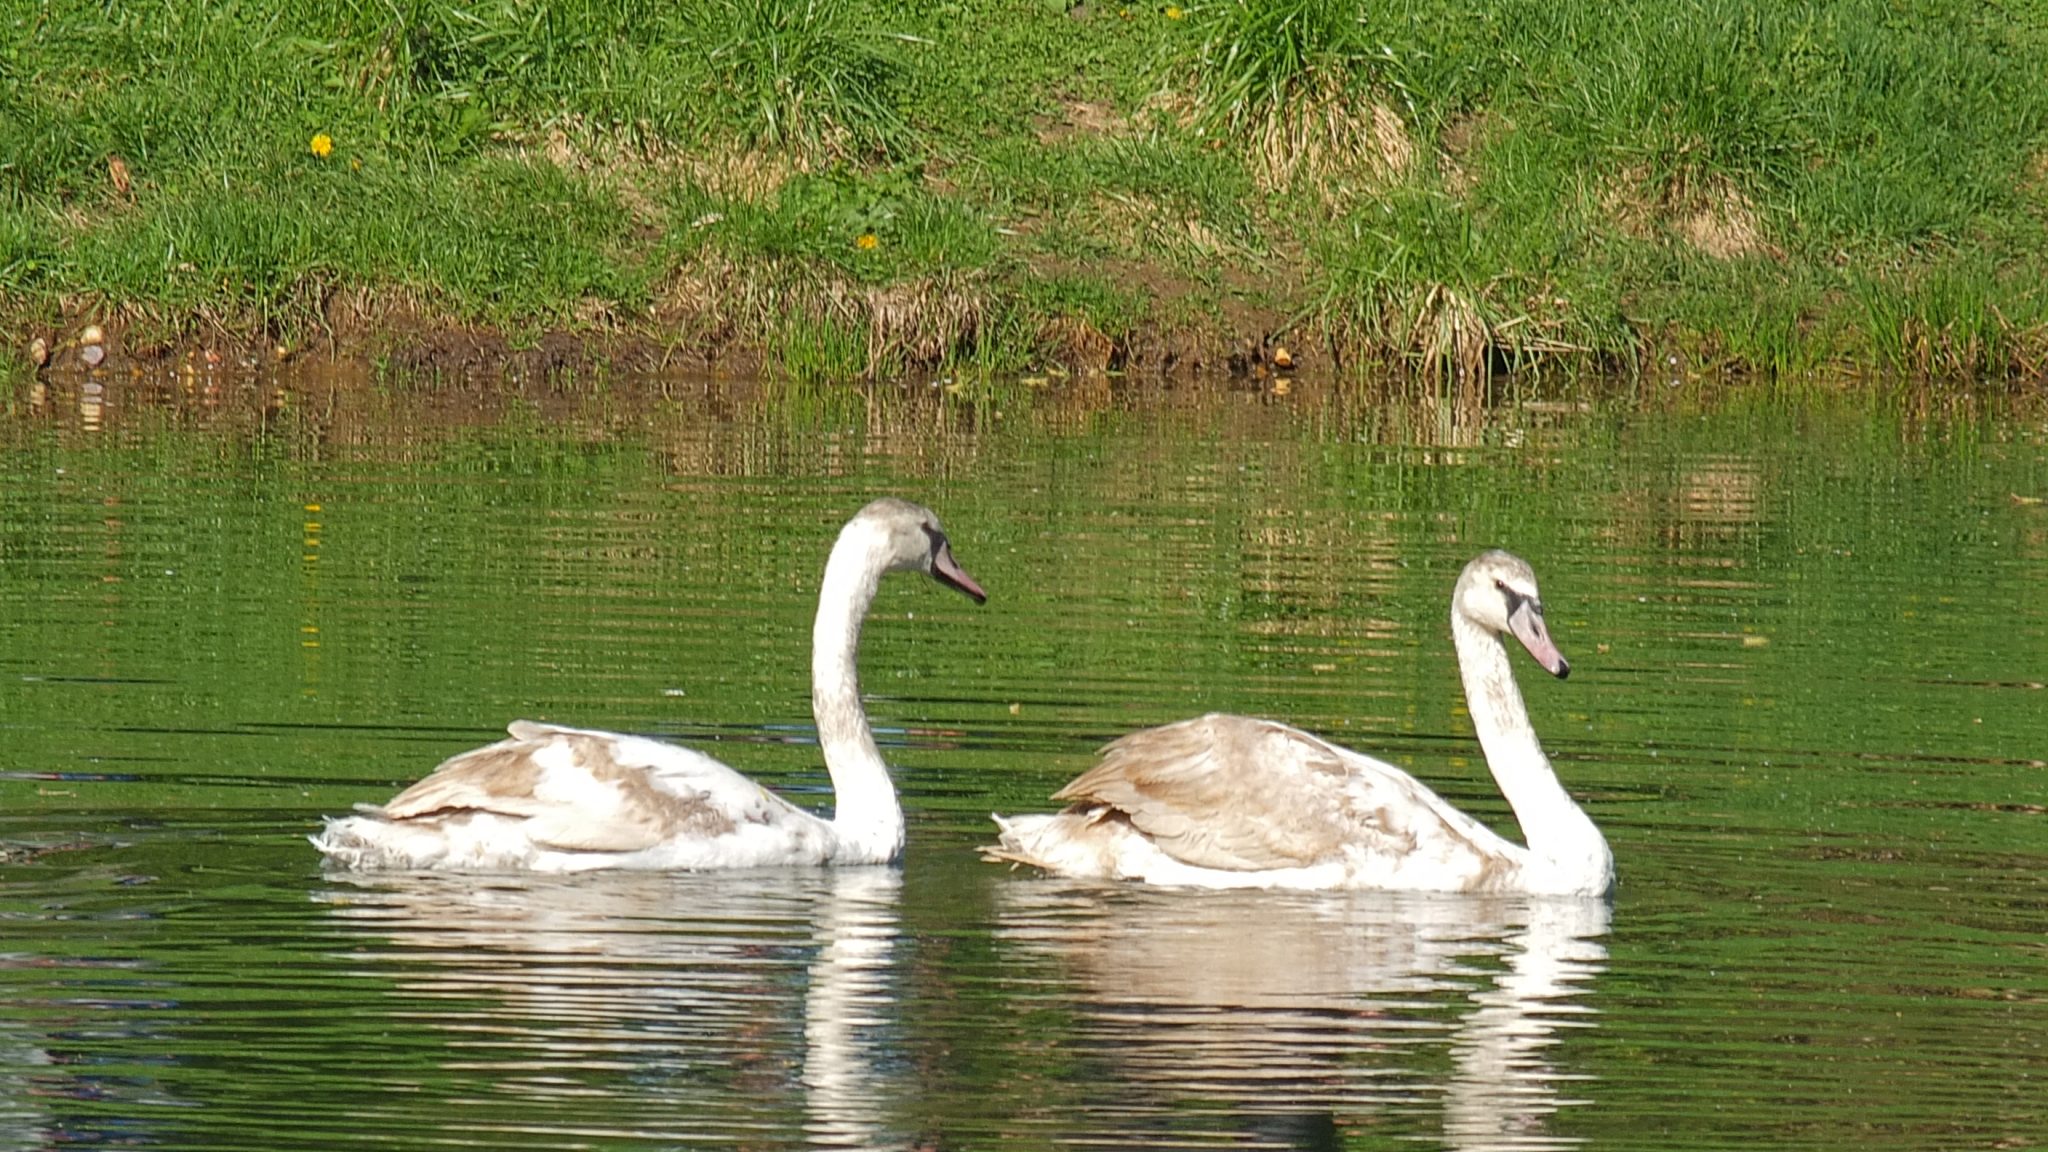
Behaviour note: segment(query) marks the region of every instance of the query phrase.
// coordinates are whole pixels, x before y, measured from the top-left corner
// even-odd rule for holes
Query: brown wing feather
[[[1414,832],[1401,826],[1402,805],[1360,799],[1361,781],[1353,779],[1352,767],[1330,745],[1284,725],[1244,717],[1215,714],[1135,733],[1107,745],[1100,762],[1054,795],[1080,808],[1106,806],[1115,810],[1167,854],[1194,866],[1234,870],[1256,870],[1308,866],[1351,850],[1401,852],[1414,848]]]
[[[656,786],[645,768],[618,764],[610,741],[601,735],[521,722],[512,726],[513,738],[452,757],[380,808],[379,814],[391,820],[435,820],[473,811],[526,819],[525,833],[535,844],[566,851],[630,852],[648,849],[674,836],[709,838],[733,832],[737,821],[703,794],[679,793]],[[581,775],[571,774],[571,784],[549,788],[538,753],[565,743]]]
[[[380,808],[381,815],[394,820],[418,819],[452,811],[481,811],[510,816],[530,816],[538,807],[533,795],[543,770],[532,758],[533,744],[514,738],[451,757],[422,779],[409,786]]]

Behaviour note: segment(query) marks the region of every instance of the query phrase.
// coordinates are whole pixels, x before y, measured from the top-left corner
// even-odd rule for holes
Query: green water
[[[2048,403],[2005,397],[1750,396],[1680,388],[1396,401],[1373,393],[1089,384],[823,391],[698,383],[396,387],[311,379],[23,384],[0,429],[0,1147],[338,1148],[2020,1148],[2048,1139]],[[1278,716],[1409,767],[1458,805],[1513,833],[1469,736],[1445,623],[1449,584],[1470,554],[1499,544],[1534,563],[1570,681],[1518,667],[1545,745],[1612,843],[1621,882],[1611,904],[1093,889],[980,863],[989,811],[1032,811],[1114,734],[1216,708]],[[526,716],[690,740],[805,803],[829,802],[809,731],[806,638],[823,553],[843,517],[883,492],[936,507],[987,606],[906,577],[885,586],[867,633],[862,679],[912,821],[902,869],[548,880],[325,876],[303,834]]]

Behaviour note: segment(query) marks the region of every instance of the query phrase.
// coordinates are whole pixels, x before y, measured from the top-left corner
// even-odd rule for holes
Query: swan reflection
[[[450,1132],[547,1132],[702,1143],[857,1148],[902,1146],[885,1133],[881,1092],[896,1007],[891,975],[902,875],[889,868],[844,868],[830,871],[783,870],[721,875],[612,873],[565,878],[523,875],[346,874],[322,895],[351,936],[366,937],[351,953],[371,975],[394,981],[389,1033],[428,1032],[429,1075],[459,1082],[449,1095],[477,1105],[445,1120]]]
[[[1365,893],[1167,892],[1015,876],[998,890],[999,936],[1018,967],[1053,966],[1073,989],[1077,1045],[1101,1051],[1107,1082],[1090,1089],[1104,1097],[1079,1106],[1124,1126],[1152,1116],[1176,1142],[1189,1109],[1229,1112],[1256,1147],[1337,1148],[1350,1128],[1438,1139],[1454,1149],[1560,1149],[1578,1143],[1547,1128],[1576,1077],[1552,1065],[1560,1030],[1594,1023],[1593,1010],[1581,1002],[1588,981],[1603,969],[1609,910],[1605,900],[1574,898],[1468,898]],[[1120,1128],[1117,1143],[1144,1142]]]

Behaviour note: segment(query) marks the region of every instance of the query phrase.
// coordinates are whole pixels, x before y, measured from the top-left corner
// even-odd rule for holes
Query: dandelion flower
[[[327,133],[318,133],[312,137],[309,146],[311,153],[315,156],[323,159],[329,156],[333,150],[333,140]]]
[[[873,233],[863,233],[855,239],[855,246],[859,249],[865,251],[876,249],[879,245],[879,238]]]
[[[1185,14],[1183,9],[1177,6],[1167,6],[1164,10],[1165,17],[1170,20],[1181,20]]]

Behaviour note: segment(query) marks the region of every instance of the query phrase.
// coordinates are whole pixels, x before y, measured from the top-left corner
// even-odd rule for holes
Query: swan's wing
[[[708,840],[733,833],[743,824],[774,823],[789,805],[719,762],[693,750],[642,738],[520,721],[509,726],[513,738],[455,756],[375,811],[389,821],[427,821],[477,811],[522,820],[524,833],[537,846],[565,851],[635,852],[676,839]]]
[[[1128,735],[1105,747],[1101,761],[1054,796],[1080,807],[1097,807],[1100,819],[1119,815],[1171,857],[1198,867],[1246,871],[1303,867],[1347,856],[1397,859],[1413,855],[1422,844],[1456,850],[1461,843],[1477,850],[1472,829],[1491,837],[1480,825],[1456,812],[1408,774],[1276,722],[1215,714]]]

